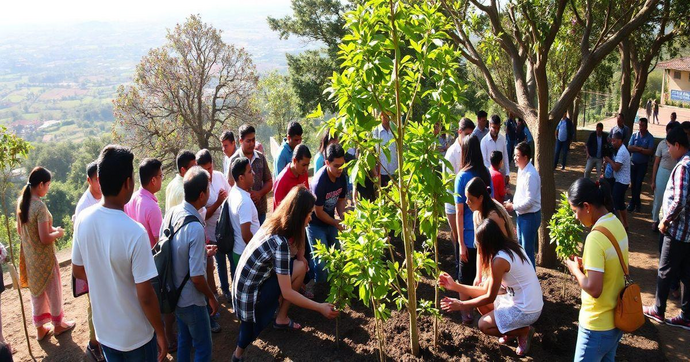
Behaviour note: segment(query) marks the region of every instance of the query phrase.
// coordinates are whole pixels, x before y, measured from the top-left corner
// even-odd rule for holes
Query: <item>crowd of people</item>
[[[216,169],[210,150],[180,150],[175,161],[175,175],[165,189],[165,209],[160,207],[156,194],[162,190],[165,178],[161,160],[144,158],[137,167],[139,188],[135,188],[134,155],[128,148],[109,144],[85,170],[88,187],[75,208],[72,259],[73,280],[88,285],[89,352],[96,361],[159,360],[176,351],[178,361],[209,361],[212,356],[212,334],[222,332],[219,303],[230,302],[240,324],[232,361],[243,361],[244,352],[267,326],[282,330],[299,330],[304,326],[288,316],[291,305],[316,311],[331,319],[339,315],[332,304],[314,302],[314,284],[327,282],[327,268],[312,253],[316,244],[339,247],[338,239],[349,198],[374,198],[374,182],[385,188],[398,176],[396,149],[388,112],[381,112],[381,123],[372,133],[388,150],[379,149],[379,161],[363,185],[352,186],[344,165],[356,155],[356,150],[344,150],[335,134],[326,131],[315,154],[302,141],[303,129],[298,122],[290,122],[272,169],[258,145],[255,127],[245,124],[236,133],[226,130],[219,137],[223,153],[222,172]],[[532,138],[525,121],[510,114],[506,121],[480,110],[475,121],[463,117],[457,126],[457,137],[435,128],[439,151],[445,154],[444,170],[455,175],[454,203],[444,205],[455,253],[455,269],[441,274],[437,282],[451,294],[440,301],[443,312],[460,312],[463,323],[471,326],[477,320],[479,331],[498,338],[500,344],[516,344],[517,356],[527,355],[544,303],[535,263],[538,230],[541,222],[541,179],[532,161]],[[644,313],[652,319],[690,330],[690,288],[683,288],[681,315],[665,320],[666,299],[690,282],[690,121],[680,125],[674,118],[666,125],[667,137],[656,146],[645,117],[639,120],[639,131],[633,134],[620,117],[608,136],[600,122],[584,144],[587,160],[584,177],[571,184],[567,198],[579,222],[594,229],[585,238],[583,255],[570,258],[566,265],[583,289],[575,361],[613,360],[622,332],[614,327],[613,314],[618,295],[625,285],[623,273],[613,242],[617,243],[626,264],[628,259],[628,212],[640,212],[640,194],[647,169],[654,156],[652,181],[654,229],[660,233],[660,258],[655,305],[644,307]],[[43,199],[49,191],[52,175],[45,167],[32,169],[17,205],[17,228],[21,237],[20,272],[22,286],[30,288],[33,320],[38,340],[70,331],[76,324],[64,317],[61,280],[54,244],[65,232],[55,225]],[[566,168],[567,154],[574,136],[573,122],[565,114],[556,126],[554,168]],[[161,250],[170,250],[169,273],[174,296],[172,308],[160,308]],[[512,191],[510,175],[511,160],[518,172]],[[632,197],[626,205],[626,192],[630,184]],[[273,203],[269,214],[268,197],[272,191]],[[4,249],[0,249],[0,260],[6,260]],[[313,177],[308,177],[313,158]],[[230,230],[228,237],[218,230]]]

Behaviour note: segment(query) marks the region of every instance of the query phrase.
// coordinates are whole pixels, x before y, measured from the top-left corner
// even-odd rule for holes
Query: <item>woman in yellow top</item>
[[[624,286],[624,274],[616,251],[610,240],[600,231],[592,231],[586,237],[582,258],[574,257],[566,261],[567,267],[577,280],[583,290],[581,294],[582,304],[579,316],[579,328],[574,361],[614,361],[617,347],[623,332],[614,326],[614,312],[617,302],[617,298]],[[628,262],[628,238],[624,226],[612,212],[612,200],[609,186],[605,181],[597,182],[584,178],[580,178],[572,184],[568,192],[569,203],[577,218],[586,228],[603,227],[609,230],[619,244],[626,266]]]
[[[45,197],[50,187],[51,173],[43,167],[36,167],[30,173],[28,182],[18,200],[17,215],[18,232],[21,238],[20,261],[20,281],[22,287],[28,287],[31,292],[32,311],[34,324],[37,329],[37,337],[39,341],[52,334],[58,335],[74,328],[74,321],[63,321],[62,293],[59,267],[56,256],[54,242],[65,234],[61,227],[52,227],[52,217],[45,204],[40,198]],[[53,326],[49,325],[51,321]]]

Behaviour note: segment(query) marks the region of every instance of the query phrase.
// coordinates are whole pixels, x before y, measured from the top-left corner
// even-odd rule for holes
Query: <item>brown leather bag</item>
[[[622,268],[624,273],[625,285],[618,297],[617,304],[614,313],[614,323],[617,328],[624,332],[629,333],[633,332],[639,328],[645,323],[645,319],[642,308],[642,302],[640,288],[630,277],[628,267],[625,262],[621,251],[618,242],[610,231],[606,228],[602,226],[597,226],[591,231],[599,231],[607,237],[613,245],[616,251]]]

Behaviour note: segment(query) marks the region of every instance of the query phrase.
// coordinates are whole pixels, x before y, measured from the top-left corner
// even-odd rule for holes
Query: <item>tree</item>
[[[648,22],[634,32],[627,38],[622,40],[618,46],[621,64],[620,105],[619,112],[623,114],[627,125],[632,129],[634,121],[645,91],[649,75],[655,68],[658,61],[661,57],[664,49],[671,56],[676,56],[681,44],[687,44],[690,39],[690,2],[681,0],[661,0],[650,17]]]
[[[610,0],[604,1],[583,0],[521,1],[512,0],[505,2],[472,0],[438,0],[452,20],[456,30],[451,35],[465,59],[478,68],[484,79],[491,99],[507,110],[526,120],[532,131],[536,144],[534,159],[542,181],[542,219],[539,234],[539,260],[541,265],[553,266],[557,261],[553,247],[549,243],[547,226],[556,205],[553,165],[554,133],[557,122],[565,111],[571,106],[590,75],[601,61],[614,50],[619,43],[642,25],[654,10],[659,0],[624,2]],[[568,77],[567,85],[561,94],[551,96],[548,72],[551,59],[559,52],[559,34],[577,38],[578,52],[570,55],[577,60],[577,71]],[[491,62],[502,57],[509,59],[511,66],[511,79],[515,85],[515,98],[511,98],[498,88],[496,79],[491,69]],[[489,55],[481,54],[480,49],[490,50]]]
[[[288,124],[292,121],[299,121],[301,117],[301,111],[299,107],[299,100],[290,84],[290,76],[282,75],[274,71],[262,77],[258,84],[258,89],[253,99],[254,107],[263,111],[263,115],[265,122],[277,132],[276,138],[279,142],[284,137]]]
[[[245,50],[225,43],[221,37],[221,31],[202,21],[198,15],[192,15],[185,22],[168,31],[166,44],[159,48],[151,49],[138,65],[131,85],[119,87],[114,104],[116,122],[113,129],[115,140],[132,147],[134,151],[172,163],[177,152],[184,147],[220,150],[220,143],[217,139],[218,134],[225,128],[237,128],[241,123],[255,120],[255,113],[250,104],[250,99],[256,88],[258,80],[253,62]]]
[[[291,0],[293,14],[280,19],[268,17],[267,21],[271,30],[279,32],[281,39],[287,39],[292,35],[305,38],[309,41],[323,43],[325,48],[318,50],[309,50],[297,55],[286,54],[292,85],[300,100],[300,106],[303,114],[309,113],[320,104],[326,111],[334,111],[334,106],[323,93],[329,86],[329,77],[339,69],[338,53],[340,41],[345,34],[345,12],[352,8],[351,1],[346,2],[338,0]]]

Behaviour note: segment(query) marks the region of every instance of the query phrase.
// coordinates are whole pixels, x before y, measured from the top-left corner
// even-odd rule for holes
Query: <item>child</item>
[[[503,158],[503,153],[499,151],[493,151],[490,156],[491,167],[490,171],[491,177],[493,183],[494,191],[494,199],[498,202],[502,204],[504,201],[506,194],[505,176],[499,171],[503,168],[504,163]]]

